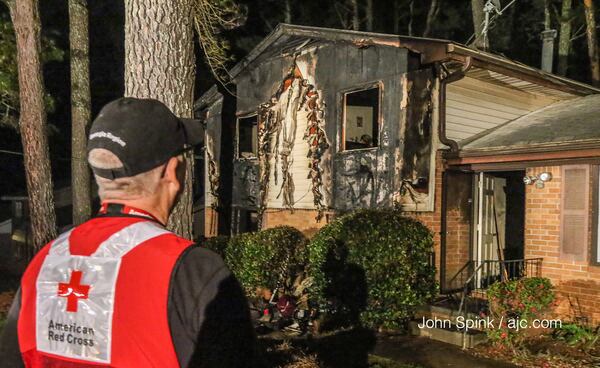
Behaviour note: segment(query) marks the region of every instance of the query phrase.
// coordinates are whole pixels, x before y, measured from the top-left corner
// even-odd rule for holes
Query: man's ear
[[[176,185],[176,190],[179,190],[182,184],[182,182],[178,173],[182,164],[177,157],[173,157],[169,159],[166,165],[164,177],[165,181],[166,180],[170,183]]]

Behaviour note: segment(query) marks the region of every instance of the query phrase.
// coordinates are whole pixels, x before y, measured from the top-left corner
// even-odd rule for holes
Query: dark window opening
[[[345,94],[344,103],[344,125],[343,129],[344,143],[343,150],[351,150],[371,148],[378,146],[379,129],[379,122],[380,88],[376,87],[368,89]]]
[[[194,149],[194,170],[193,193],[193,201],[194,205],[203,205],[205,196],[205,166],[204,147],[198,147]]]
[[[258,132],[257,117],[255,114],[254,116],[243,118],[238,119],[238,148],[239,158],[252,158],[257,157],[258,149]]]
[[[242,209],[239,213],[239,229],[238,233],[243,233],[254,232],[258,231],[258,211],[246,210]]]

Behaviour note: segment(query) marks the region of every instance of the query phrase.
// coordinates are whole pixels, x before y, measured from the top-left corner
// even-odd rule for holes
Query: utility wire
[[[496,19],[499,15],[503,14],[505,10],[506,10],[516,2],[516,0],[513,0],[501,10],[500,11],[501,14],[494,14],[490,19],[488,25],[488,29]],[[478,40],[482,37],[483,34],[477,35],[475,31],[464,44],[468,45]],[[481,23],[482,27],[483,28],[485,21]]]

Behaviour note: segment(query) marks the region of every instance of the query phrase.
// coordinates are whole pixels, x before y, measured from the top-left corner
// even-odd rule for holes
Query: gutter
[[[472,65],[472,60],[470,56],[467,56],[462,68],[459,70],[444,76],[443,68],[441,63],[437,63],[434,65],[437,75],[440,79],[439,104],[439,124],[438,131],[439,139],[441,143],[450,147],[450,152],[456,153],[460,150],[457,142],[448,138],[446,134],[446,88],[447,84],[455,82],[465,77],[466,74]]]

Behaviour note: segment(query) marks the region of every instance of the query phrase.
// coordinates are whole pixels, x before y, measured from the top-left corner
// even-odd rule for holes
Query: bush
[[[225,253],[230,241],[230,238],[226,236],[216,236],[214,237],[208,238],[201,242],[201,246],[213,251],[218,254],[225,260]]]
[[[553,337],[556,339],[565,341],[568,345],[579,347],[585,351],[586,351],[594,347],[600,337],[600,329],[583,326],[573,323],[566,323],[568,324],[563,324],[553,332]]]
[[[303,268],[306,262],[306,239],[302,233],[296,229],[288,226],[282,226],[253,233],[242,234],[231,238],[225,252],[225,261],[244,288],[248,295],[253,295],[258,288],[274,289],[280,280],[289,278],[293,269]]]
[[[539,319],[543,318],[555,301],[555,296],[552,284],[548,278],[534,277],[495,283],[489,287],[487,293],[491,315],[495,321],[504,321],[497,328],[487,330],[489,336],[492,341],[498,344],[510,347],[520,345],[526,332],[526,329],[516,328],[515,321],[520,320],[526,320],[529,326],[533,320]]]
[[[430,256],[433,249],[432,233],[418,221],[405,217],[396,209],[371,209],[359,211],[340,217],[320,230],[309,244],[309,274],[313,283],[309,292],[313,302],[317,304],[338,322],[333,324],[355,324],[361,322],[367,327],[397,328],[403,326],[412,315],[416,306],[426,303],[436,295],[435,268],[430,263]]]

